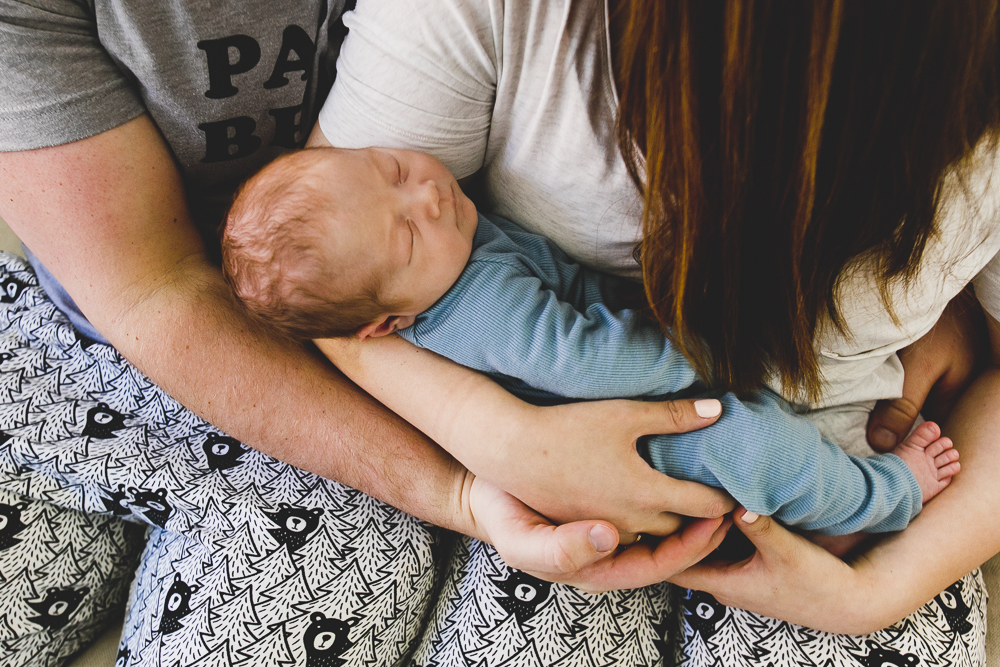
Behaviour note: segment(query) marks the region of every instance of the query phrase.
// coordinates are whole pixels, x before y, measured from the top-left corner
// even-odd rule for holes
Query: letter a
[[[307,32],[297,25],[289,25],[284,30],[279,54],[270,77],[264,84],[264,89],[270,89],[282,87],[288,84],[287,74],[291,72],[302,71],[301,80],[306,81],[311,73],[315,51],[315,47]],[[293,50],[297,55],[297,59],[293,60],[288,59]]]

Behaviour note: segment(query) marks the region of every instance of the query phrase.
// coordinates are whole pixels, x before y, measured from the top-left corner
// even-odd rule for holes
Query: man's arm
[[[466,530],[454,504],[460,467],[446,453],[303,348],[276,339],[252,326],[235,306],[218,270],[207,259],[201,239],[188,216],[181,181],[167,148],[148,117],[143,116],[120,127],[78,142],[32,151],[0,153],[0,214],[64,285],[91,321],[125,356],[185,406],[237,438],[278,459],[350,485],[438,525]],[[421,491],[413,489],[413,478],[421,479]],[[423,489],[451,490],[433,494]]]

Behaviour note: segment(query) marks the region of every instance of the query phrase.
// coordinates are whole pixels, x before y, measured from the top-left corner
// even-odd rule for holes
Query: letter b
[[[260,147],[262,140],[253,133],[256,128],[256,122],[252,117],[241,116],[221,121],[201,123],[197,127],[205,133],[206,141],[206,153],[201,162],[210,163],[226,161],[241,158],[251,154]],[[235,147],[235,151],[230,151],[230,147]]]

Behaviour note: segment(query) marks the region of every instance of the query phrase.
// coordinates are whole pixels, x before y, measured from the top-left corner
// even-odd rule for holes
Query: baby
[[[238,194],[222,231],[223,271],[238,297],[255,316],[296,340],[353,335],[363,339],[397,333],[414,343],[492,376],[511,391],[532,402],[630,397],[659,397],[697,390],[697,374],[652,321],[620,305],[628,283],[577,265],[549,241],[500,218],[480,216],[449,171],[432,156],[412,151],[377,148],[357,150],[313,148],[282,156],[246,182]],[[651,436],[643,441],[642,453],[655,468],[671,476],[724,488],[749,510],[826,536],[901,530],[959,471],[958,454],[934,423],[924,423],[888,455],[854,458],[820,437],[813,423],[794,414],[776,394],[763,390],[740,402],[731,394],[722,395],[723,415],[714,426],[688,433]]]

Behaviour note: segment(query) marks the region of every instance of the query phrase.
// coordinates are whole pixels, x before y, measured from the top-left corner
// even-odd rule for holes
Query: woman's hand
[[[738,510],[733,521],[757,547],[756,553],[747,560],[736,563],[700,563],[670,578],[670,582],[684,587],[708,591],[723,604],[790,621],[816,629],[842,634],[866,634],[898,621],[884,605],[884,594],[871,592],[863,562],[850,565],[767,517],[758,517],[750,524],[743,519],[757,515]]]
[[[572,585],[590,592],[641,587],[661,582],[702,559],[720,544],[731,523],[730,519],[704,519],[696,521],[656,545],[638,544],[615,551],[618,541],[617,533],[609,523],[600,521],[582,521],[556,526],[503,490],[469,473],[467,481],[468,508],[479,537],[493,544],[508,565],[544,580]]]
[[[569,404],[544,408],[525,406],[520,418],[513,420],[493,438],[497,446],[495,459],[478,458],[476,462],[484,476],[557,522],[600,517],[612,522],[622,533],[622,542],[629,543],[634,533],[669,535],[681,526],[679,515],[718,518],[733,508],[732,501],[724,492],[691,482],[675,480],[651,468],[636,452],[636,439],[650,433],[680,433],[714,423],[718,416],[699,417],[694,400],[681,400],[656,403],[616,400]]]
[[[733,500],[724,492],[690,482],[676,481],[654,470],[636,453],[635,440],[644,434],[682,432],[709,425],[718,418],[719,402],[670,401],[660,403],[617,400],[580,403],[542,408],[522,402],[485,377],[394,336],[372,340],[334,339],[316,341],[317,346],[353,381],[441,445],[480,478],[492,482],[557,523],[596,518],[606,519],[619,529],[623,544],[631,541],[635,533],[666,535],[678,530],[682,521],[676,514],[716,519],[734,508]]]

